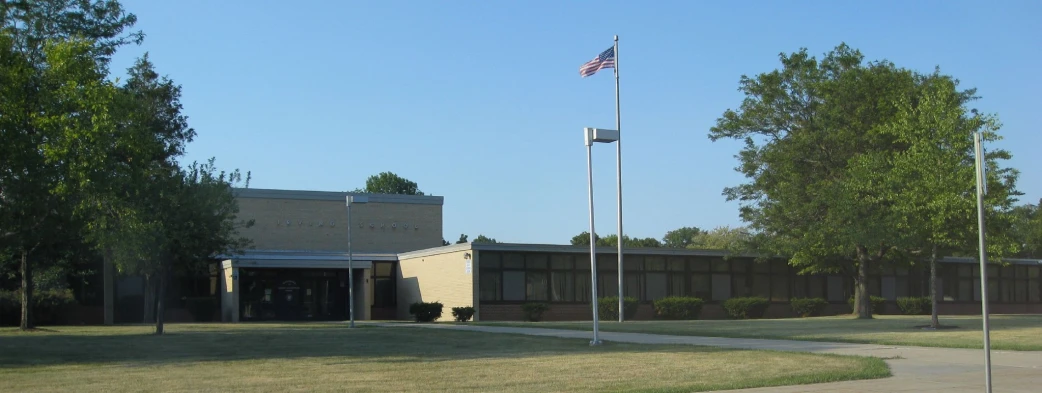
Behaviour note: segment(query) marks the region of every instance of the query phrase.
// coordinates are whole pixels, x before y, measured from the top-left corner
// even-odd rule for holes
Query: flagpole
[[[618,206],[617,240],[618,244],[618,276],[619,322],[624,322],[624,311],[623,248],[624,244],[623,229],[622,206],[622,179],[621,156],[621,128],[620,111],[619,88],[619,65],[618,36],[614,35],[614,52],[615,62],[614,67],[615,83],[616,113],[616,129],[619,133],[619,138],[616,142],[617,150],[617,184]]]

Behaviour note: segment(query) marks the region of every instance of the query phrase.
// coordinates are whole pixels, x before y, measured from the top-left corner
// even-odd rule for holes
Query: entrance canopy
[[[278,268],[283,269],[287,268],[314,269],[348,269],[348,256],[346,252],[324,252],[253,250],[249,250],[240,255],[229,255],[223,256],[222,269],[241,268]],[[355,269],[372,269],[372,261],[398,261],[397,254],[354,253],[352,265]]]

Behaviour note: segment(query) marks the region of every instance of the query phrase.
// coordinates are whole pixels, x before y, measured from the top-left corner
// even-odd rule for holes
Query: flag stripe
[[[595,58],[584,64],[580,67],[580,74],[583,78],[594,74],[598,71],[602,69],[615,67],[615,59],[614,46],[604,51]]]

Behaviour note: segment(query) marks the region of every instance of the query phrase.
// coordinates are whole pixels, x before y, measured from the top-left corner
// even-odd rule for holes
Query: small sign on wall
[[[466,259],[468,260],[465,260],[465,274],[471,274],[472,270],[472,263],[470,259]]]

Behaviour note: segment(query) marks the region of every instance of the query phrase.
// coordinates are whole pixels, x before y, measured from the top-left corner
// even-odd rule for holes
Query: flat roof
[[[444,205],[444,196],[416,195],[380,194],[367,193],[320,191],[242,188],[234,188],[233,192],[236,197],[241,198],[276,199],[307,200],[317,200],[346,202],[347,195],[367,195],[370,203],[377,203],[417,204],[434,205]]]
[[[505,243],[462,243],[397,254],[399,259],[406,259],[424,257],[466,250],[485,251],[518,252],[545,252],[583,254],[589,254],[589,246],[581,246],[544,244]],[[754,258],[760,256],[755,254],[736,254],[723,250],[712,250],[650,247],[644,248],[638,248],[624,247],[623,254],[656,255],[670,256],[735,257]],[[1017,258],[1002,258],[1004,262],[1021,265],[1042,265],[1042,260]],[[944,257],[939,260],[945,263],[977,263],[977,259],[969,257]],[[599,247],[595,248],[597,254],[617,254],[617,247]]]

